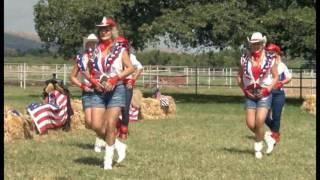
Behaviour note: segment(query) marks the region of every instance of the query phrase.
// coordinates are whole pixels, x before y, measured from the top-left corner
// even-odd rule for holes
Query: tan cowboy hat
[[[83,48],[85,49],[86,48],[86,44],[89,42],[96,42],[97,44],[98,40],[98,39],[95,34],[91,33],[93,34],[91,34],[87,37],[84,37],[83,40]]]
[[[250,44],[251,43],[263,42],[263,44],[266,44],[267,40],[265,35],[264,37],[260,32],[254,32],[251,37],[251,38],[250,40],[248,36],[247,39]]]

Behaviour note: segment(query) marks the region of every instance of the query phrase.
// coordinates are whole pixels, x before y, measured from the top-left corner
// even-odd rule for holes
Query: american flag
[[[131,105],[130,104],[129,115],[129,120],[130,122],[135,121],[139,120],[138,119],[139,109],[134,107]],[[119,119],[122,120],[122,116],[120,114]]]
[[[67,108],[67,103],[68,99],[66,95],[63,94],[56,90],[54,90],[48,94],[49,99],[49,103],[47,104],[34,103],[30,104],[27,108],[27,110],[35,124],[40,134],[44,133],[48,129],[56,127],[59,127],[64,125],[68,117]]]

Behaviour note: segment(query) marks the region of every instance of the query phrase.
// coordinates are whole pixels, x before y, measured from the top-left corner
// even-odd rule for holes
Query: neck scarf
[[[262,54],[262,50],[260,50],[258,51],[252,52],[251,55],[255,58],[252,60],[257,61],[259,58],[260,60],[260,58]]]
[[[102,41],[100,42],[99,47],[101,51],[102,52],[103,52],[108,48],[109,48],[113,41],[110,39],[111,40]]]

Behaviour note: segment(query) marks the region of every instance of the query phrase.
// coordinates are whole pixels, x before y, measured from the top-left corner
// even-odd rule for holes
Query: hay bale
[[[316,115],[316,95],[308,95],[304,97],[304,101],[301,107],[302,110],[307,111],[307,112],[312,114],[315,115]]]
[[[131,105],[136,108],[140,108],[142,103],[142,99],[143,97],[142,92],[138,89],[133,89],[133,94],[131,102]]]
[[[74,112],[74,114],[71,118],[71,128],[74,129],[85,129],[85,116],[82,107],[82,101],[79,99],[74,99],[72,100],[71,101],[71,105]]]
[[[169,102],[169,107],[167,108],[163,108],[160,106],[160,102],[159,99],[151,98],[142,98],[142,103],[141,108],[140,115],[142,119],[162,119],[170,117],[176,114],[176,105],[174,99],[170,96],[168,96]]]
[[[10,142],[17,139],[29,139],[33,138],[33,134],[34,134],[31,130],[29,122],[26,120],[24,115],[16,111],[12,108],[9,106],[5,106],[4,120],[4,141],[6,142]]]

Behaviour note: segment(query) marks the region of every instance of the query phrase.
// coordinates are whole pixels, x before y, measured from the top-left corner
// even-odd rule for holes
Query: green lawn
[[[130,125],[130,134],[127,142],[128,148],[127,157],[122,164],[115,167],[110,171],[105,171],[102,167],[104,153],[94,153],[93,146],[95,137],[93,132],[88,130],[75,130],[71,132],[50,133],[41,137],[41,140],[20,140],[5,145],[4,154],[4,172],[5,179],[108,179],[167,179],[171,180],[182,179],[206,179],[210,180],[221,179],[242,179],[246,180],[255,179],[278,179],[283,180],[316,179],[316,118],[300,110],[301,101],[296,99],[288,99],[282,116],[281,133],[281,140],[271,156],[266,155],[260,160],[255,159],[253,153],[253,135],[246,127],[244,117],[243,101],[238,92],[227,92],[228,95],[222,96],[222,90],[218,90],[211,94],[202,92],[196,97],[193,91],[182,89],[164,89],[162,93],[171,95],[175,98],[177,105],[177,114],[175,118],[164,120],[144,120]],[[39,101],[42,88],[36,87],[28,87],[24,92],[21,88],[6,86],[5,91],[5,103],[14,105],[18,110],[23,109],[28,104],[35,101]],[[80,95],[78,88],[70,88],[76,98]],[[150,94],[151,90],[145,90],[145,95]]]

